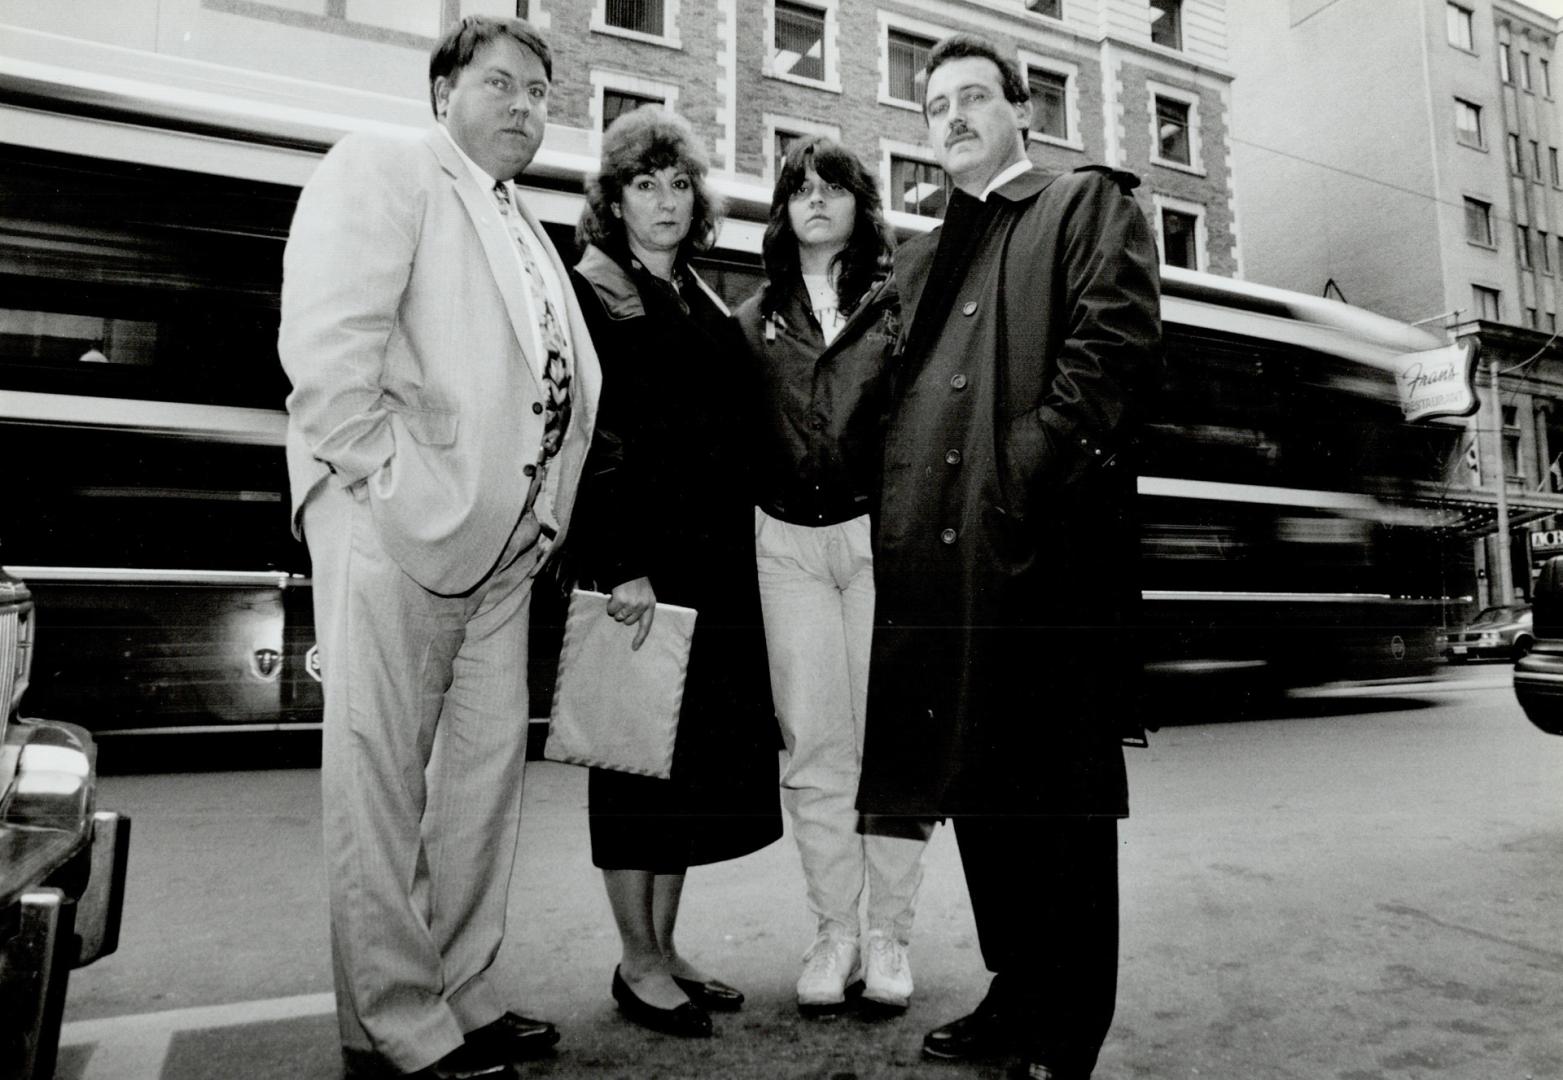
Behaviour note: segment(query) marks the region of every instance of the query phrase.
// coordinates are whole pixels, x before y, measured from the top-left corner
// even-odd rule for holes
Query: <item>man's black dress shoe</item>
[[[1011,1036],[998,1010],[980,1005],[974,1012],[928,1032],[923,1041],[923,1054],[928,1057],[950,1060],[962,1060],[989,1056],[1007,1051],[1011,1048]]]
[[[466,1044],[478,1047],[498,1058],[514,1061],[531,1059],[546,1053],[560,1040],[559,1032],[553,1023],[522,1016],[509,1011],[493,1022],[466,1034]]]
[[[692,1001],[686,1002],[672,1009],[659,1008],[648,1004],[637,997],[622,977],[620,970],[616,966],[612,982],[612,995],[626,1018],[647,1028],[675,1036],[695,1038],[711,1037],[712,1031],[711,1019],[704,1008]]]
[[[518,1075],[509,1061],[465,1042],[427,1068],[413,1075],[420,1080],[517,1080]]]
[[[746,1000],[743,993],[731,986],[715,979],[703,981],[673,976],[673,981],[697,1004],[710,1011],[738,1011]]]

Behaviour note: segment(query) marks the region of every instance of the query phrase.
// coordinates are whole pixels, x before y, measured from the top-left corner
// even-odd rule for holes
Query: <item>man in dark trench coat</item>
[[[1158,257],[1149,227],[1130,194],[1134,177],[1095,166],[1054,178],[1031,165],[1024,151],[1031,104],[1016,65],[981,39],[959,34],[934,47],[926,64],[924,106],[933,150],[956,187],[942,227],[901,247],[894,258],[906,329],[896,366],[876,548],[876,612],[865,754],[858,806],[872,830],[906,818],[952,818],[985,963],[995,976],[977,1011],[927,1034],[923,1052],[938,1059],[1014,1055],[1018,1077],[1076,1080],[1090,1076],[1113,1015],[1117,966],[1117,820],[1129,813],[1121,739],[1139,725],[1130,690],[1136,661],[1128,643],[1137,600],[1129,432],[1143,399],[1159,382]]]

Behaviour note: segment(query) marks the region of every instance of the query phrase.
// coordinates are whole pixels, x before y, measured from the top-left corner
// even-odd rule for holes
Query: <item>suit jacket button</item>
[[[528,478],[533,477],[536,473],[538,467],[534,464],[526,464],[523,469],[523,474]]]
[[[951,387],[956,390],[962,390],[967,386],[968,382],[967,376],[962,373],[956,373],[951,377],[950,382]]]
[[[534,401],[532,404],[532,412],[535,414],[541,414],[544,410],[543,403]]]
[[[946,528],[941,532],[940,537],[941,541],[947,545],[951,545],[955,543],[957,539],[957,533],[955,529],[951,528]]]
[[[962,455],[958,449],[948,449],[945,455],[945,459],[946,463],[953,466],[959,464],[962,459]]]
[[[967,301],[962,308],[963,314],[968,317],[974,315],[978,309],[978,305],[976,301]]]

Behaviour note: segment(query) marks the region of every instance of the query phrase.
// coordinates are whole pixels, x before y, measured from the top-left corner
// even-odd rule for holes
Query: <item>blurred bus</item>
[[[1445,508],[1447,479],[1463,451],[1463,423],[1404,420],[1395,377],[1397,358],[1446,344],[1432,334],[1339,302],[1163,267],[1166,372],[1140,454],[1141,580],[1147,623],[1147,672],[1155,683],[1196,680],[1267,690],[1345,680],[1425,677],[1440,660],[1436,638],[1452,607],[1451,586],[1474,578],[1472,547],[1460,515]]]
[[[42,715],[92,720],[100,735],[312,728],[320,717],[307,550],[289,535],[283,442],[286,383],[275,353],[282,250],[298,189],[264,168],[248,176],[204,173],[13,146],[0,182],[0,457],[9,480],[0,522],[0,562],[17,566],[35,594],[40,633],[30,705]],[[1423,489],[1443,475],[1461,428],[1400,421],[1388,359],[1440,343],[1425,333],[1342,305],[1201,274],[1165,270],[1167,374],[1143,448],[1140,485],[1143,534],[1139,575],[1151,623],[1149,669],[1154,676],[1259,677],[1283,684],[1424,672],[1431,660],[1450,556],[1469,558],[1469,540],[1454,544]],[[760,280],[758,246],[769,192],[726,191],[735,217],[702,269],[729,300],[742,299]],[[580,199],[580,174],[544,176],[529,194],[556,243],[567,252]],[[560,610],[547,589],[536,600],[531,715],[547,715]]]

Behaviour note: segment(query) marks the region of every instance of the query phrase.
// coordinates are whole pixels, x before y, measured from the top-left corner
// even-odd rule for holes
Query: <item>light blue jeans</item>
[[[810,908],[818,920],[818,932],[858,940],[863,896],[866,887],[868,929],[886,931],[903,944],[908,943],[926,841],[859,833],[855,803],[863,751],[874,599],[869,517],[823,527],[798,526],[774,518],[756,508],[757,561],[772,688],[787,754],[781,782],[802,862]]]

